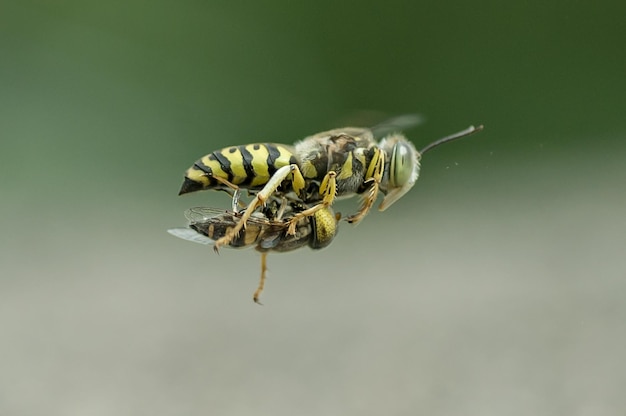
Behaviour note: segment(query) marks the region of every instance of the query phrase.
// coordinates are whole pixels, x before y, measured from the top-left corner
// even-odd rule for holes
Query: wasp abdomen
[[[224,181],[236,186],[249,189],[261,188],[266,184],[274,173],[283,166],[298,163],[293,151],[289,146],[269,143],[258,143],[245,145],[233,146],[218,150],[206,155],[197,161],[185,172],[185,180],[178,194],[182,194],[207,189],[223,189],[228,188]]]

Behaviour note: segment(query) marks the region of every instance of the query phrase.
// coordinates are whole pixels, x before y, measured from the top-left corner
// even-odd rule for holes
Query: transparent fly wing
[[[213,244],[213,240],[189,228],[173,228],[167,230],[170,234],[179,238],[189,241],[205,245]]]
[[[194,207],[186,210],[184,214],[188,221],[192,222],[192,223],[208,221],[209,220],[218,217],[227,217],[236,218],[238,214],[225,210],[217,208],[207,207]]]
[[[237,223],[243,214],[217,208],[207,207],[194,207],[185,211],[185,216],[191,224],[207,224],[211,223],[231,226]],[[274,220],[269,219],[261,213],[255,213],[248,219],[247,224],[251,224],[262,227],[277,228],[287,228],[288,224],[284,221]]]

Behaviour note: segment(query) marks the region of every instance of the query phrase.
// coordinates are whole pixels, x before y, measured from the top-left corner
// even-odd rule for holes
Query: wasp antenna
[[[429,144],[419,151],[420,155],[422,155],[428,151],[442,144],[462,138],[478,132],[483,130],[484,126],[482,124],[477,127],[471,126],[464,130],[445,137],[435,141]]]

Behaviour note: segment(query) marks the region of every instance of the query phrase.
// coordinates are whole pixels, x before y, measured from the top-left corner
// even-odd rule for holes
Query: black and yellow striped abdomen
[[[223,189],[227,188],[218,178],[244,189],[260,189],[266,184],[277,169],[292,164],[299,164],[292,148],[286,145],[266,143],[233,146],[212,152],[197,161],[186,171],[184,182],[178,195],[208,189]]]

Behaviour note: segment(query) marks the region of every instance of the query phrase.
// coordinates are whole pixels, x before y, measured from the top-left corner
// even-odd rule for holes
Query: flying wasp
[[[259,284],[253,296],[254,302],[259,303],[259,298],[265,284],[267,267],[267,256],[269,252],[289,252],[305,246],[315,249],[320,249],[329,245],[337,234],[337,228],[340,214],[334,214],[330,207],[318,210],[310,216],[301,217],[296,221],[295,233],[291,234],[287,232],[293,216],[304,208],[300,203],[294,202],[287,204],[283,202],[278,208],[273,200],[263,212],[257,212],[248,219],[246,227],[228,242],[228,246],[234,248],[245,248],[254,246],[257,251],[261,252],[261,272]],[[189,222],[188,228],[175,228],[167,230],[170,234],[186,240],[202,244],[210,244],[224,237],[240,223],[243,214],[209,207],[197,207],[186,210],[185,215]]]
[[[223,190],[231,193],[233,210],[238,211],[240,189],[247,189],[254,197],[234,226],[221,237],[216,239],[214,250],[231,243],[257,210],[273,197],[283,197],[306,204],[309,208],[294,213],[289,220],[288,234],[294,234],[301,220],[331,206],[337,198],[361,195],[362,201],[359,210],[345,219],[351,223],[356,223],[366,216],[381,192],[385,196],[378,209],[384,211],[412,188],[419,176],[421,156],[441,144],[470,135],[483,129],[482,125],[477,127],[471,126],[464,130],[431,143],[418,152],[412,143],[402,134],[392,132],[377,143],[371,130],[366,128],[345,127],[315,134],[298,142],[293,146],[271,143],[262,143],[234,146],[215,151],[196,161],[187,171],[179,195],[207,189]]]

